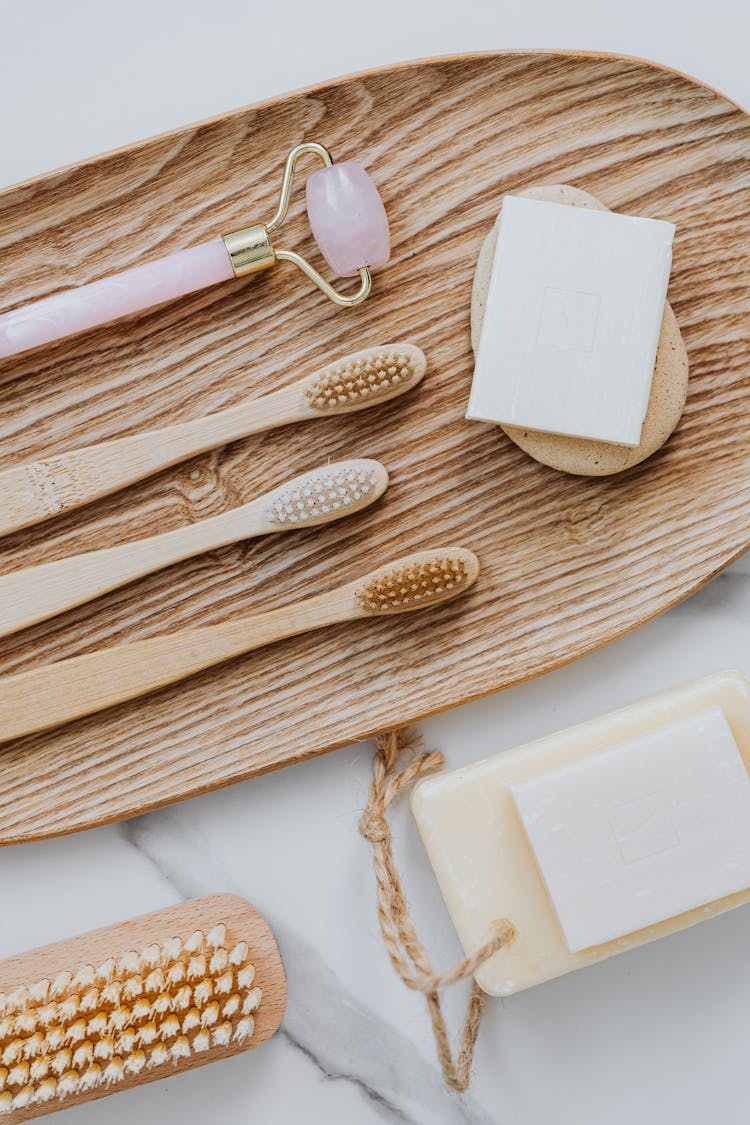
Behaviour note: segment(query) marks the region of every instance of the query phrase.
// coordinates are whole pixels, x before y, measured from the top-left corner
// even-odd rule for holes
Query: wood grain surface
[[[286,978],[275,938],[264,918],[244,900],[230,894],[219,894],[183,902],[175,906],[17,955],[0,963],[0,992],[10,992],[18,987],[54,977],[64,971],[76,972],[80,967],[91,964],[97,967],[110,958],[116,959],[132,949],[139,953],[152,943],[161,943],[175,937],[187,941],[196,929],[207,931],[222,922],[227,926],[228,943],[246,941],[249,947],[248,956],[256,970],[253,985],[262,988],[262,999],[254,1015],[255,1025],[252,1036],[242,1044],[234,1043],[228,1047],[212,1047],[204,1052],[192,1054],[175,1065],[172,1061],[129,1076],[113,1086],[100,1086],[68,1096],[63,1103],[54,1102],[18,1109],[2,1117],[3,1121],[11,1125],[153,1081],[224,1058],[260,1045],[278,1030],[286,1005]]]
[[[338,355],[381,342],[412,340],[428,353],[428,373],[419,390],[376,411],[257,436],[197,459],[66,517],[9,537],[0,544],[1,571],[175,527],[227,509],[328,457],[370,456],[382,460],[391,473],[391,488],[378,506],[341,525],[232,547],[188,561],[0,643],[0,671],[17,671],[123,640],[220,620],[322,591],[403,552],[439,545],[470,546],[483,563],[479,582],[468,598],[419,617],[367,621],[284,642],[149,697],[1,748],[0,841],[6,843],[56,834],[120,818],[339,746],[547,671],[633,628],[696,589],[748,546],[750,467],[745,417],[750,400],[750,119],[728,100],[677,73],[636,60],[576,54],[514,53],[456,58],[402,66],[329,84],[217,119],[21,185],[0,195],[0,308],[9,307],[273,214],[284,155],[301,139],[320,139],[341,159],[362,160],[381,190],[392,224],[393,260],[376,275],[373,296],[355,311],[337,310],[289,265],[0,364],[0,466],[198,415],[273,389]],[[612,479],[573,479],[532,462],[494,427],[463,420],[472,372],[469,319],[472,270],[503,193],[546,181],[582,186],[616,209],[677,223],[670,298],[687,343],[692,375],[685,416],[667,446],[644,465]],[[315,256],[298,191],[282,243]]]

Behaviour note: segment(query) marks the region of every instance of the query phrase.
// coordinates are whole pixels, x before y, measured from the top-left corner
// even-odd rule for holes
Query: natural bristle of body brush
[[[397,344],[363,350],[328,365],[310,377],[305,389],[307,405],[316,412],[327,413],[356,411],[395,397],[417,385],[423,378],[426,368],[426,356],[417,346],[409,344]]]
[[[186,940],[169,939],[103,962],[100,966],[73,966],[51,979],[43,978],[0,998],[0,1047],[1,1113],[57,1099],[100,1085],[113,1085],[126,1077],[171,1061],[176,1062],[214,1047],[245,1043],[254,1033],[255,1014],[262,1000],[262,989],[254,985],[255,970],[245,941],[227,944],[225,925],[219,924],[206,934],[198,930]]]
[[[266,924],[248,904],[227,895],[184,904],[97,934],[111,936],[114,946],[91,944],[84,947],[98,956],[90,961],[63,961],[66,945],[83,947],[92,934],[14,959],[32,964],[41,954],[46,975],[28,979],[0,995],[0,1119],[22,1120],[58,1109],[252,1047],[266,1038],[279,1024],[285,993],[278,951]],[[216,918],[212,924],[196,930],[187,929],[192,909],[205,918],[213,906],[227,905],[228,924]],[[130,928],[145,939],[125,952],[117,943],[118,931]],[[269,989],[274,1013],[263,1014],[258,1030],[256,1025],[265,1004],[263,984]],[[161,914],[165,917],[165,930],[159,940],[152,939]],[[58,950],[54,973],[49,973],[49,952]],[[256,952],[261,961],[256,973]]]
[[[355,589],[355,598],[362,609],[371,614],[401,613],[448,601],[460,595],[475,582],[479,572],[479,562],[473,552],[460,548],[448,548],[421,552],[404,558],[370,573]]]
[[[369,459],[357,459],[331,465],[302,475],[268,495],[263,511],[269,524],[280,529],[295,525],[315,525],[332,521],[345,514],[349,515],[367,507],[382,495],[388,484],[387,469],[377,461]]]

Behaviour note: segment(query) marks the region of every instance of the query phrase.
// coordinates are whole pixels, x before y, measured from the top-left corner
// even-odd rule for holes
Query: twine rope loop
[[[377,898],[377,914],[383,940],[392,964],[406,986],[425,995],[444,1081],[452,1089],[460,1094],[468,1088],[473,1057],[486,996],[473,979],[460,1042],[458,1060],[454,1060],[439,994],[443,988],[470,977],[495,953],[516,938],[516,928],[507,920],[497,920],[488,939],[470,956],[442,974],[434,972],[426,952],[416,933],[393,855],[391,828],[387,818],[388,809],[423,776],[445,764],[443,755],[436,751],[423,751],[420,737],[410,727],[387,732],[377,739],[368,801],[360,820],[359,832],[372,846]]]

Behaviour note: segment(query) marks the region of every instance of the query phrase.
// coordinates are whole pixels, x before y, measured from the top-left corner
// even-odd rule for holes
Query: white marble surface
[[[254,900],[277,930],[289,975],[290,1001],[282,1032],[262,1049],[197,1072],[68,1112],[66,1125],[158,1121],[171,1125],[244,1120],[285,1125],[301,1122],[539,1125],[614,1125],[745,1121],[747,1052],[750,1039],[750,912],[746,909],[488,1008],[471,1093],[459,1101],[442,1090],[422,1002],[395,978],[379,941],[368,850],[355,831],[369,780],[371,747],[363,745],[135,821],[55,842],[0,851],[0,956],[196,895],[228,889]],[[565,5],[549,0],[513,7],[496,3],[382,0],[375,10],[340,0],[283,0],[272,7],[225,0],[131,0],[99,5],[85,0],[0,0],[0,93],[4,109],[0,183],[8,183],[73,159],[321,77],[395,59],[478,48],[527,45],[605,48],[654,57],[698,75],[750,106],[746,0],[699,0],[636,0],[616,7],[602,0]],[[684,604],[634,634],[550,676],[424,723],[425,734],[455,765],[587,717],[684,678],[724,666],[750,667],[750,562],[746,557]],[[438,965],[448,965],[460,952],[407,809],[396,818],[399,854],[416,917]],[[255,56],[256,29],[269,35],[270,49]],[[457,988],[448,1008],[458,1021],[461,995]],[[227,43],[244,46],[230,66]]]

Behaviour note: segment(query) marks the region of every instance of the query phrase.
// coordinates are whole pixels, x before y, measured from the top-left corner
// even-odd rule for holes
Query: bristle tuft
[[[106,984],[112,980],[116,971],[116,962],[113,958],[109,958],[101,965],[97,971],[97,978]]]
[[[226,936],[226,928],[224,924],[220,923],[209,932],[206,938],[207,945],[212,949],[219,949],[224,947]]]
[[[25,1007],[28,1001],[28,990],[25,986],[21,986],[9,995],[8,1000],[8,1007],[10,1012],[15,1012]],[[68,979],[70,974],[64,974]]]
[[[123,955],[118,963],[118,972],[120,976],[125,976],[130,973],[137,971],[140,963],[140,959],[135,951],[128,951]]]
[[[238,1022],[235,1032],[235,1037],[239,1043],[244,1042],[247,1038],[251,1037],[254,1031],[254,1018],[251,1016],[247,1016]]]
[[[50,1068],[50,1061],[47,1055],[41,1055],[32,1061],[30,1068],[30,1078],[36,1082],[41,1082],[48,1076]]]
[[[200,979],[205,976],[207,969],[206,957],[202,954],[196,954],[190,958],[187,967],[187,977],[188,981],[194,981]]]
[[[208,1002],[212,994],[212,983],[209,978],[204,978],[193,988],[193,996],[196,1003],[202,1006]]]
[[[223,973],[229,963],[229,956],[228,951],[222,947],[215,949],[210,961],[210,971],[213,975],[217,975]]]
[[[224,1017],[229,1018],[236,1014],[239,1010],[241,1005],[241,1000],[239,995],[235,993],[226,1001],[222,1007],[221,1012]]]
[[[86,989],[94,984],[95,978],[95,971],[92,965],[87,965],[78,970],[73,979],[73,986],[82,989]]]
[[[223,1047],[227,1046],[231,1043],[233,1032],[233,1027],[230,1021],[225,1021],[214,1027],[211,1033],[212,1043],[216,1046]]]
[[[204,935],[202,931],[196,930],[191,936],[185,944],[185,948],[188,953],[199,953],[203,950]]]
[[[124,1068],[128,1073],[137,1074],[141,1072],[146,1065],[146,1056],[143,1050],[138,1050],[128,1055],[124,1062]]]
[[[50,989],[50,981],[44,978],[29,988],[29,1000],[38,1003],[45,1003]]]
[[[253,982],[255,974],[255,967],[251,963],[241,967],[237,974],[238,984],[241,988],[248,989],[250,988]]]
[[[173,1007],[177,1011],[184,1010],[190,1006],[192,998],[192,990],[186,985],[178,989],[178,990],[175,994]]]
[[[163,953],[164,963],[176,960],[180,955],[182,948],[182,943],[180,939],[175,937],[167,940],[164,944],[163,949]]]
[[[232,949],[229,955],[230,964],[234,966],[238,966],[242,964],[246,961],[248,953],[248,947],[246,942],[241,941]]]
[[[63,1098],[75,1093],[79,1088],[79,1076],[77,1072],[73,1070],[69,1070],[61,1076],[57,1082],[56,1092],[59,1098]]]
[[[80,1005],[80,998],[77,994],[73,994],[59,1001],[58,1010],[59,1016],[63,1021],[67,1021],[73,1018],[76,1014]]]
[[[147,1060],[148,1067],[157,1067],[164,1064],[169,1059],[169,1051],[165,1044],[157,1042],[151,1050]]]
[[[27,1084],[30,1076],[30,1067],[28,1063],[24,1062],[15,1066],[8,1072],[7,1083],[8,1087],[21,1087]]]
[[[443,552],[428,552],[407,558],[374,572],[363,581],[356,592],[356,597],[362,609],[373,614],[400,612],[419,608],[426,604],[447,601],[458,595],[473,582],[477,572],[476,559],[468,552],[454,550]]]
[[[225,924],[220,923],[204,931],[198,930],[185,941],[177,937],[106,959],[97,967],[87,964],[0,995],[0,1115],[31,1106],[67,1102],[96,1088],[112,1087],[149,1069],[180,1064],[192,1054],[242,1044],[253,1034],[253,1016],[262,996],[260,988],[251,987],[256,973],[245,941],[230,940]]]
[[[98,989],[94,987],[89,989],[81,998],[80,1007],[82,1012],[93,1012],[99,1007],[100,999],[100,994]]]
[[[190,1045],[186,1036],[179,1036],[172,1045],[169,1052],[172,1059],[175,1062],[190,1055]]]
[[[359,409],[396,396],[418,383],[424,372],[424,356],[417,348],[393,346],[373,349],[353,355],[329,365],[310,378],[306,390],[307,403],[314,410],[327,413]]]
[[[242,1009],[244,1015],[254,1012],[258,1009],[262,998],[262,991],[258,986],[248,992],[244,1000]]]
[[[54,1078],[48,1077],[39,1083],[35,1088],[35,1094],[34,1101],[38,1104],[43,1104],[53,1099],[57,1092],[57,1083]]]
[[[103,1080],[106,1085],[114,1084],[122,1080],[124,1076],[124,1064],[121,1057],[115,1055],[108,1064],[103,1073]]]
[[[162,955],[161,947],[157,944],[152,944],[144,950],[143,956],[143,960],[146,965],[150,967],[160,966]]]
[[[92,1063],[83,1074],[80,1079],[80,1086],[81,1090],[87,1090],[96,1087],[102,1083],[102,1071],[100,1066],[96,1063]]]
[[[33,1086],[27,1085],[18,1091],[13,1100],[13,1110],[22,1109],[28,1106],[34,1098],[35,1094],[35,1090]]]

